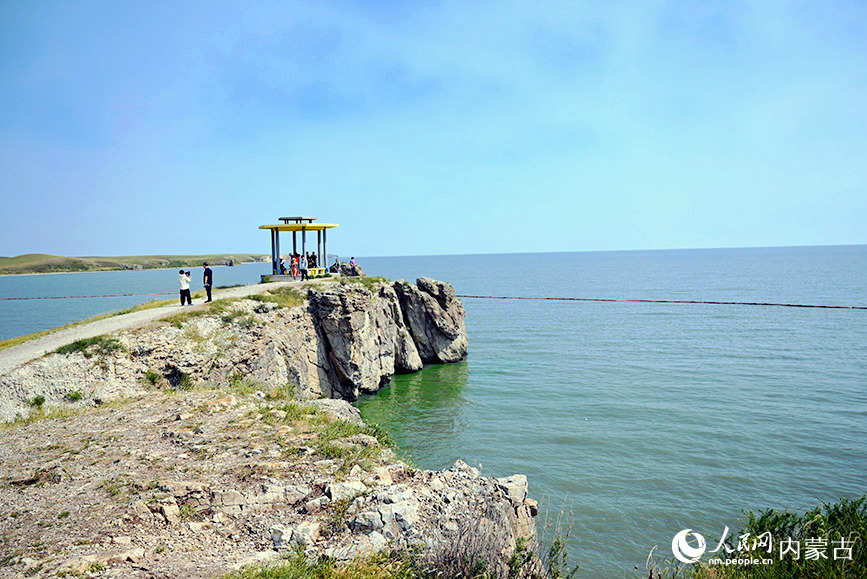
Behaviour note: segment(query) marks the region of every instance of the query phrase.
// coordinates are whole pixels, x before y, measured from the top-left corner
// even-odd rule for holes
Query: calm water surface
[[[802,509],[867,492],[867,311],[709,305],[465,300],[470,347],[465,363],[428,367],[422,373],[397,377],[387,389],[358,402],[364,417],[384,425],[421,468],[443,468],[459,457],[495,477],[524,472],[529,477],[531,494],[555,514],[565,507],[571,528],[570,559],[583,564],[579,577],[627,577],[655,545],[667,559],[673,534],[689,527],[709,537],[718,537],[726,526],[740,528],[743,509],[780,508]],[[423,275],[452,282],[461,294],[754,301],[867,306],[867,246],[840,247],[373,258],[360,260],[369,274],[408,279]],[[0,278],[0,297],[27,291],[34,295],[116,293],[176,290],[175,271],[149,271]],[[0,301],[1,339],[137,303],[132,301],[64,300],[36,305]],[[216,284],[254,283],[269,265],[215,268]]]
[[[394,379],[392,386],[358,403],[365,418],[384,424],[421,467],[443,468],[459,457],[495,476],[527,473],[533,495],[556,514],[564,507],[572,512],[571,558],[582,563],[581,577],[615,577],[629,575],[636,564],[642,567],[652,547],[669,559],[672,535],[688,527],[718,539],[725,526],[740,529],[743,509],[780,508],[804,509],[843,497],[858,497],[867,490],[867,311],[707,305],[509,301],[465,299],[470,348],[467,362]],[[367,269],[392,277],[428,276],[452,281],[459,293],[472,294],[787,302],[819,304],[867,305],[867,247],[587,253],[416,258],[410,266],[404,258],[366,260]]]

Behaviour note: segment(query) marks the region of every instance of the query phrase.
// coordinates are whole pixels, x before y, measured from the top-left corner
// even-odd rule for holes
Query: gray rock
[[[421,360],[403,324],[402,317],[396,294],[390,286],[382,285],[373,293],[361,286],[338,286],[322,290],[311,290],[308,295],[313,315],[317,321],[320,334],[327,347],[329,359],[339,382],[338,388],[346,398],[355,399],[360,392],[375,392],[397,371],[416,371],[422,367]]]
[[[333,482],[328,484],[325,489],[325,494],[333,501],[337,501],[357,496],[367,491],[368,487],[359,481],[348,481],[346,482]]]
[[[512,476],[496,479],[500,486],[507,494],[515,507],[521,506],[528,495],[528,484],[527,477],[521,474],[517,474]]]
[[[355,531],[365,532],[378,531],[382,529],[384,525],[381,514],[377,511],[364,511],[357,514],[355,518],[350,523],[350,527]]]
[[[313,545],[320,535],[320,523],[313,521],[303,521],[297,524],[292,532],[291,543],[297,546],[308,546]]]
[[[468,344],[465,323],[465,312],[462,304],[455,296],[454,288],[450,284],[423,277],[416,279],[416,287],[402,280],[394,282],[393,286],[399,300],[405,323],[415,344],[422,361],[435,363],[454,362],[461,360],[465,356]]]

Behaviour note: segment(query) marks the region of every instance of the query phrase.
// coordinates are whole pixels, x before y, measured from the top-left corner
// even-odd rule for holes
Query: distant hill
[[[27,254],[14,257],[0,257],[0,274],[20,274],[128,270],[192,267],[200,266],[204,262],[214,265],[237,265],[250,262],[267,261],[269,257],[258,254],[236,254],[180,255],[120,256],[98,257],[94,256],[78,257],[69,257],[46,254]]]

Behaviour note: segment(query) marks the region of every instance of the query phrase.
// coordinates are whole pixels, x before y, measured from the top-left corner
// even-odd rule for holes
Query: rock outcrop
[[[343,400],[326,399],[300,403],[235,391],[193,389],[188,391],[150,393],[107,408],[93,408],[83,415],[24,424],[6,431],[0,451],[0,512],[16,513],[0,520],[4,576],[23,577],[97,574],[110,578],[151,577],[171,578],[216,577],[242,565],[260,563],[301,548],[310,558],[325,556],[341,561],[372,554],[384,548],[406,549],[446,568],[449,561],[486,561],[491,577],[510,577],[507,564],[519,538],[533,540],[538,507],[527,495],[527,477],[490,478],[459,460],[449,470],[429,471],[409,468],[361,420],[356,409]]]
[[[415,372],[421,369],[423,364],[415,344],[403,323],[403,316],[394,289],[387,285],[380,285],[372,291],[364,290],[347,291],[344,285],[324,290],[311,290],[308,295],[310,311],[317,323],[317,328],[328,353],[328,358],[339,382],[337,388],[346,398],[355,399],[359,391],[366,393],[375,392],[395,373]]]
[[[302,398],[340,398],[353,401],[362,393],[375,392],[395,374],[419,371],[424,363],[454,362],[464,358],[467,348],[463,309],[450,284],[419,277],[416,287],[405,282],[321,283],[310,290],[307,302],[289,309],[266,299],[243,299],[224,304],[217,300],[211,309],[187,311],[147,327],[122,331],[110,337],[117,347],[106,349],[98,344],[67,354],[51,353],[0,376],[0,421],[30,414],[38,396],[48,405],[69,404],[70,396],[84,404],[128,396],[157,381],[165,381],[175,387],[219,384],[231,380],[255,383],[264,391],[289,385]]]
[[[364,277],[365,273],[361,265],[357,264],[354,267],[347,262],[341,262],[338,273],[341,275],[349,277]]]
[[[394,288],[399,300],[405,323],[416,345],[422,360],[427,363],[439,363],[454,362],[462,359],[467,350],[467,337],[465,325],[465,311],[462,304],[455,296],[454,288],[450,284],[423,277],[417,279],[417,286],[401,281],[395,282]]]

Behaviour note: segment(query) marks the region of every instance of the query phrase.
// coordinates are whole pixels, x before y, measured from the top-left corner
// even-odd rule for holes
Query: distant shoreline
[[[172,255],[124,256],[100,257],[72,257],[43,254],[30,254],[14,257],[0,258],[0,276],[44,275],[80,273],[99,273],[113,271],[129,271],[168,270],[176,268],[189,268],[200,267],[203,262],[207,262],[214,267],[246,264],[251,263],[267,263],[266,255],[246,254]]]
[[[40,272],[4,273],[0,273],[0,277],[12,277],[36,275],[43,276],[77,274],[85,274],[100,273],[130,271],[137,272],[167,270],[174,270],[174,267],[153,267],[139,270],[119,268],[113,269],[99,269],[80,271],[62,271]],[[230,266],[223,264],[218,265],[213,264],[209,267],[238,267],[244,265],[256,263],[268,263],[266,262],[248,261],[238,263],[234,266]],[[202,267],[200,264],[195,266],[179,266],[178,269],[190,267]]]

